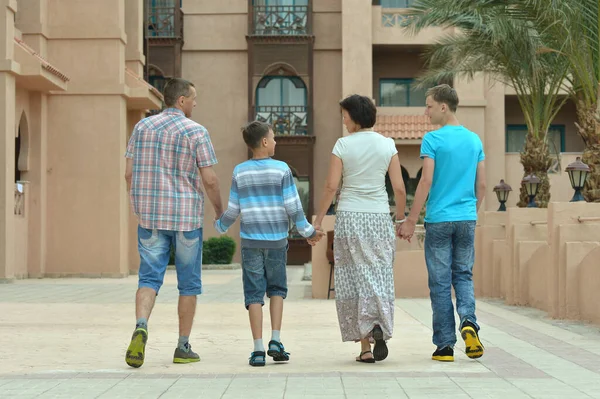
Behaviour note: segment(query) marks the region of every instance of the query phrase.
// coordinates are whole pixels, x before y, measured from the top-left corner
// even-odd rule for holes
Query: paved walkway
[[[440,363],[429,360],[432,351],[429,300],[397,300],[395,336],[389,343],[390,357],[384,362],[361,364],[354,361],[359,345],[340,342],[334,301],[310,300],[310,283],[301,281],[302,268],[289,267],[290,293],[286,302],[282,340],[292,355],[289,364],[268,363],[265,368],[252,368],[246,364],[252,342],[242,298],[240,271],[205,271],[203,275],[205,294],[200,297],[191,343],[202,359],[200,363],[181,365],[171,363],[177,338],[176,285],[174,274],[169,273],[150,321],[146,362],[141,369],[129,369],[124,362],[124,353],[133,328],[136,279],[60,279],[26,280],[0,286],[0,398],[309,398],[534,398],[600,398],[600,334],[595,327],[548,320],[536,310],[507,307],[496,301],[478,301],[478,309],[486,355],[478,361],[468,360],[459,341],[454,363]],[[268,332],[268,315],[264,326]]]

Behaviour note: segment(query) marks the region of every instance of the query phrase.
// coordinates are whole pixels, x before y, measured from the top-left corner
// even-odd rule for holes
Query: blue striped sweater
[[[219,219],[215,221],[215,228],[223,235],[241,214],[241,229],[242,247],[265,248],[278,248],[286,246],[290,226],[290,222],[295,224],[299,233],[306,238],[312,238],[315,234],[315,230],[305,217],[292,173],[287,164],[270,158],[264,159],[251,159],[236,166],[233,173],[228,208]]]

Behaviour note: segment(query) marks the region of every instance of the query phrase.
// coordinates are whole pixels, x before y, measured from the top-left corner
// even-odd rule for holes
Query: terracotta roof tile
[[[134,71],[127,67],[125,67],[125,72],[133,78],[139,81],[142,85],[147,87],[149,91],[150,91],[162,101],[164,99],[162,93],[157,89],[149,83],[142,78],[141,76],[137,75]]]
[[[378,115],[376,123],[373,130],[378,132],[384,136],[402,140],[418,139],[422,139],[427,132],[438,129],[439,126],[430,124],[428,116],[423,115]]]
[[[14,39],[17,44],[26,50],[26,51],[39,60],[43,68],[56,76],[65,82],[68,82],[70,79],[47,61],[38,53],[32,48],[28,45],[22,40],[16,37]]]

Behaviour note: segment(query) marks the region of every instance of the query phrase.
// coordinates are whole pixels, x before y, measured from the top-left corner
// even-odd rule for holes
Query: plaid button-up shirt
[[[125,156],[133,160],[133,171],[131,184],[130,199],[133,210],[138,217],[140,226],[144,228],[177,231],[190,231],[202,227],[204,208],[204,196],[200,186],[199,168],[207,167],[218,163],[207,129],[186,117],[182,111],[171,107],[159,114],[141,120],[135,127],[128,144]]]

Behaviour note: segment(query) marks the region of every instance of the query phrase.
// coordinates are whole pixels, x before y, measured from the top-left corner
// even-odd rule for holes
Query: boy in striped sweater
[[[276,361],[289,361],[289,354],[285,350],[280,338],[280,333],[283,310],[283,301],[287,294],[286,267],[290,219],[295,225],[299,233],[313,245],[321,239],[324,233],[315,230],[305,217],[291,170],[286,163],[271,159],[275,152],[274,133],[269,125],[255,120],[243,128],[243,139],[254,155],[251,159],[236,166],[233,173],[228,208],[219,219],[215,220],[215,228],[223,235],[241,214],[241,230],[242,262],[245,305],[249,312],[250,323],[254,342],[254,348],[249,361],[250,366],[264,366],[266,361],[265,350],[262,337],[264,294],[270,298],[270,308],[272,335],[267,354]]]

